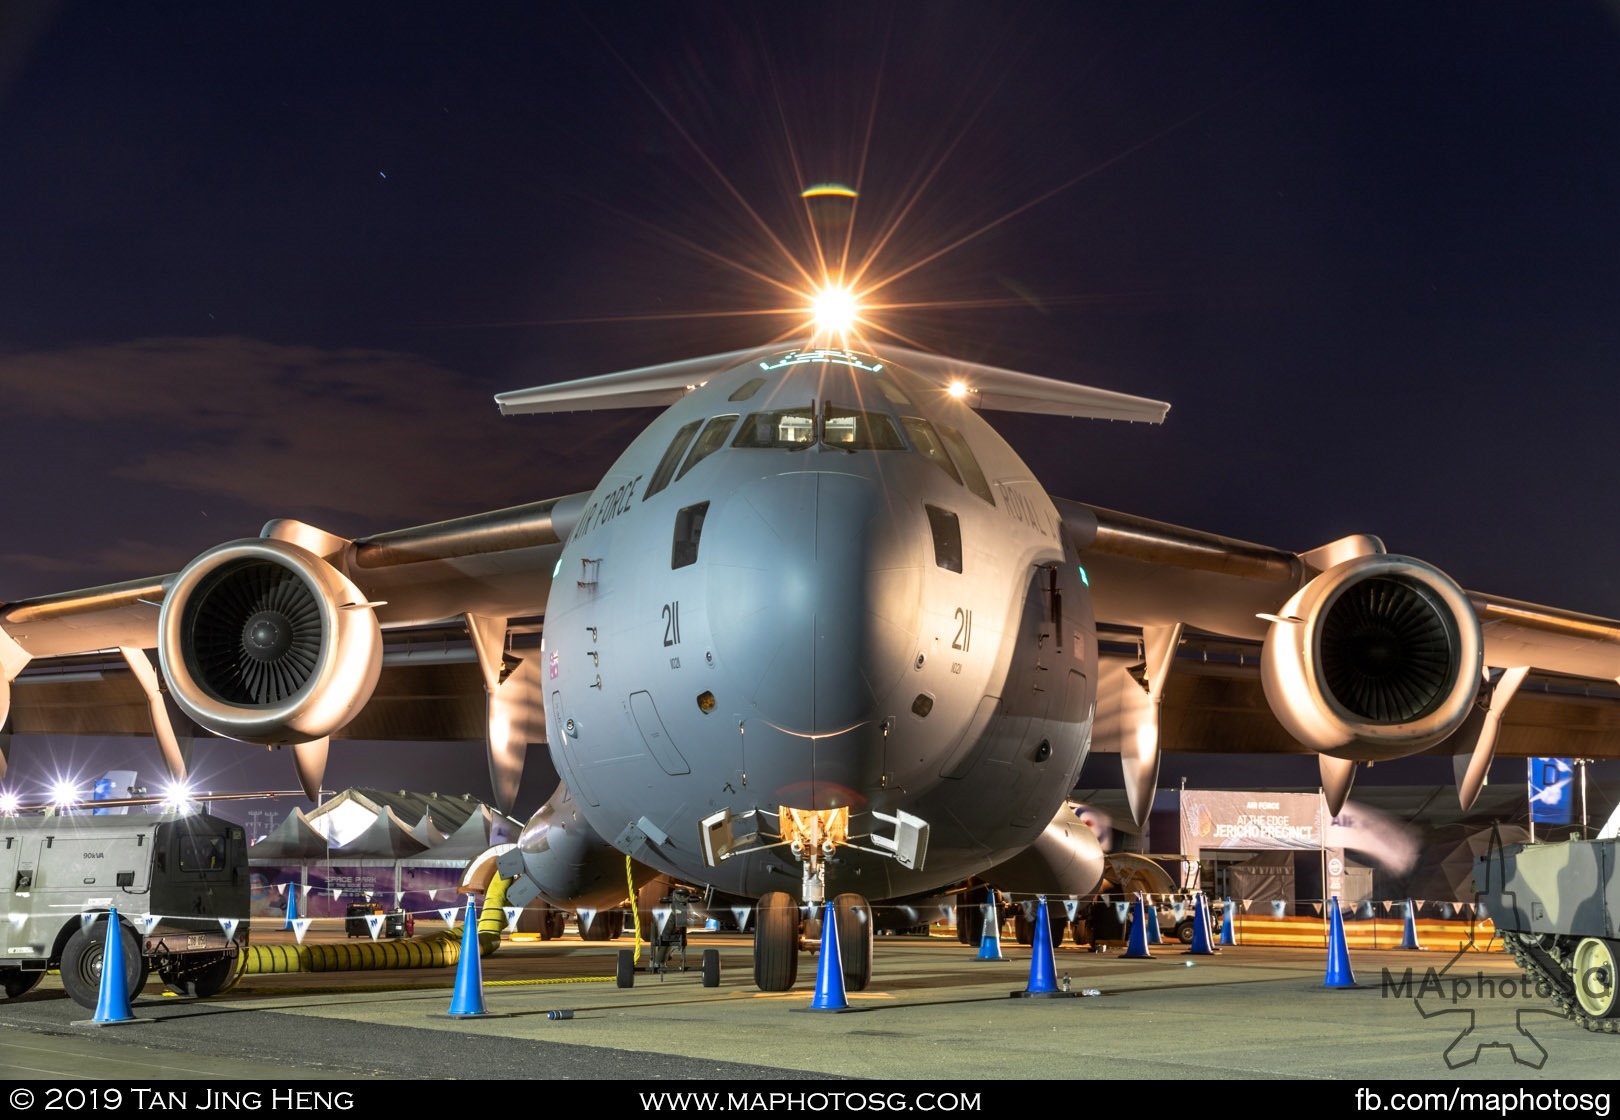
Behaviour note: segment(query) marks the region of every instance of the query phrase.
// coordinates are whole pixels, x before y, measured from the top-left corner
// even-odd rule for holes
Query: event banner
[[[1181,851],[1189,854],[1212,848],[1267,849],[1321,849],[1325,844],[1328,819],[1325,802],[1319,794],[1184,790],[1181,794]]]

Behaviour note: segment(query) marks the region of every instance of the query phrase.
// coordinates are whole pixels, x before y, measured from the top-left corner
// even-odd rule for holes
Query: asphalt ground
[[[1620,1064],[1620,1036],[1593,1034],[1551,1012],[1502,953],[1376,950],[1351,954],[1356,988],[1325,988],[1327,954],[1319,950],[1241,946],[1198,957],[1166,945],[1145,961],[1061,946],[1053,957],[1054,975],[1083,997],[1011,998],[1030,983],[1031,949],[1004,944],[1005,962],[986,962],[951,937],[880,937],[871,989],[847,994],[849,1013],[814,1012],[816,958],[804,956],[796,991],[766,995],[753,989],[750,943],[735,935],[693,932],[685,972],[639,973],[629,989],[613,983],[616,943],[510,942],[480,964],[483,1002],[491,1017],[451,1018],[455,969],[248,976],[228,995],[200,1001],[162,993],[156,977],[132,1007],[138,1023],[89,1026],[90,1013],[67,998],[54,974],[28,995],[0,1004],[0,1071],[10,1083],[43,1082],[34,1104],[64,1087],[210,1080],[316,1090],[409,1080],[625,1080],[648,1084],[874,1081],[885,1085],[988,1085],[1009,1079],[1166,1081],[1217,1078],[1536,1082],[1613,1077]],[[704,989],[698,965],[704,947],[721,952],[721,986]]]

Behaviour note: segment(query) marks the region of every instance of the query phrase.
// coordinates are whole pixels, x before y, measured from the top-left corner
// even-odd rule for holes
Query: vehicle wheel
[[[853,893],[844,893],[835,897],[831,902],[839,941],[840,960],[846,991],[865,991],[870,982],[873,963],[873,928],[871,906],[863,896]]]
[[[787,991],[793,988],[797,976],[800,929],[799,907],[786,892],[774,891],[760,899],[756,909],[756,926],[754,940],[754,972],[756,986],[763,991]]]
[[[188,969],[183,978],[160,974],[166,984],[179,994],[196,998],[207,998],[224,993],[235,987],[245,970],[246,954],[240,951],[233,954],[221,953],[210,963],[199,968]]]
[[[543,921],[543,939],[555,940],[561,938],[564,934],[566,926],[567,916],[565,911],[553,908],[546,912]]]
[[[60,973],[64,987],[71,998],[82,1006],[94,1010],[98,1004],[101,979],[102,963],[107,932],[106,918],[100,918],[92,926],[75,931],[65,946],[60,965]],[[133,1001],[145,987],[148,974],[147,964],[141,954],[139,944],[131,931],[120,923],[120,929],[127,982],[128,998]]]
[[[1597,1018],[1611,1017],[1620,1006],[1620,971],[1617,967],[1615,943],[1603,939],[1587,937],[1577,945],[1573,959],[1572,977],[1578,1002],[1586,1013]]]
[[[0,991],[6,999],[17,998],[32,990],[44,976],[44,970],[32,971],[19,968],[0,969]]]
[[[718,987],[720,982],[721,963],[719,949],[703,949],[702,958],[702,986],[708,988]]]
[[[1175,931],[1178,942],[1185,945],[1190,945],[1194,942],[1195,926],[1192,918],[1187,918],[1177,925]]]

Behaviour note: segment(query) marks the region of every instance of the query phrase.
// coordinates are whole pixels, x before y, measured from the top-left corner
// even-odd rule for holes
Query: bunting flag
[[[285,896],[287,890],[288,884],[284,882],[280,882],[273,885],[279,895]]]
[[[81,912],[80,918],[82,930],[89,930],[99,916],[101,912],[91,911]]]
[[[375,912],[366,916],[366,923],[373,941],[377,941],[383,928],[385,919],[383,915]]]
[[[752,908],[747,906],[734,906],[731,911],[736,921],[739,930],[746,930],[752,912]]]
[[[1272,916],[1275,918],[1283,918],[1285,914],[1287,903],[1283,900],[1272,900],[1271,905]]]
[[[363,891],[363,896],[367,902],[373,901],[375,891],[369,890]]]
[[[954,925],[956,916],[956,907],[952,904],[942,904],[939,908],[942,919],[948,923]]]
[[[161,916],[148,913],[143,913],[139,919],[139,923],[142,930],[143,934],[149,936],[161,920]]]
[[[666,927],[673,912],[671,908],[654,908],[652,912],[654,920],[656,934],[661,937]]]
[[[305,935],[311,923],[312,919],[308,918],[297,918],[292,922],[296,941],[301,945]]]
[[[585,931],[592,926],[597,910],[593,908],[581,908],[576,911],[576,924],[582,938]]]
[[[1186,915],[1186,904],[1184,899],[1177,898],[1172,905],[1172,910],[1177,924],[1184,919]]]
[[[1130,903],[1121,901],[1114,904],[1118,921],[1123,924],[1127,921],[1130,913]]]
[[[221,918],[218,919],[223,932],[227,940],[233,940],[240,923],[240,919],[230,918]]]
[[[454,926],[457,922],[459,915],[459,908],[452,907],[450,908],[441,908],[439,911],[440,916],[448,926]]]
[[[1065,899],[1063,906],[1065,914],[1068,921],[1072,922],[1077,919],[1079,907],[1079,901],[1073,898]]]
[[[503,912],[507,920],[506,929],[506,933],[513,933],[517,932],[517,924],[522,911],[521,908],[512,906],[504,906]]]

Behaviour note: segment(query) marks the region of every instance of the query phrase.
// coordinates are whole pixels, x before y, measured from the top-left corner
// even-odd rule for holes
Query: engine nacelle
[[[381,670],[381,627],[365,598],[348,578],[315,554],[283,540],[254,538],[223,544],[198,556],[180,572],[164,599],[159,622],[159,656],[173,698],[187,714],[214,733],[245,741],[276,745],[320,740],[348,723],[369,700]]]
[[[1310,749],[1347,759],[1380,760],[1410,755],[1440,742],[1455,731],[1467,717],[1481,681],[1483,645],[1479,623],[1463,589],[1438,569],[1412,558],[1379,554],[1350,559],[1319,575],[1293,597],[1272,624],[1263,647],[1262,680],[1271,710],[1292,736]]]

